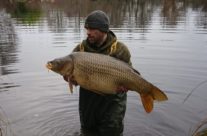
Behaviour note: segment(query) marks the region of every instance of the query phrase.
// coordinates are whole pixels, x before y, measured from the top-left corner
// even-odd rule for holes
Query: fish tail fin
[[[153,97],[151,95],[147,94],[140,94],[141,100],[144,108],[147,113],[150,113],[152,111],[153,107]]]
[[[140,94],[142,103],[144,108],[147,113],[150,113],[153,109],[153,102],[154,100],[159,101],[163,101],[168,100],[167,95],[158,88],[154,86],[153,87],[150,93],[148,93]]]
[[[166,94],[158,88],[154,86],[153,85],[152,93],[154,100],[160,101],[164,101],[168,100],[168,98]]]

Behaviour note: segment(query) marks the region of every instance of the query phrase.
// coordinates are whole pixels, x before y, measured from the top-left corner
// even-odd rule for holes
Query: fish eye
[[[53,64],[53,62],[52,61],[48,61],[48,64]]]

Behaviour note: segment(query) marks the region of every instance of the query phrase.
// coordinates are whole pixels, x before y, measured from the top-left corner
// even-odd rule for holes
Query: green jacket
[[[92,92],[80,87],[79,102],[79,110],[81,126],[82,130],[85,135],[84,136],[88,134],[91,135],[100,136],[122,136],[123,130],[123,120],[125,115],[126,107],[126,101],[127,97],[126,93],[120,93],[113,95],[107,95],[103,96]],[[131,57],[130,53],[128,49],[123,43],[119,42],[117,42],[117,39],[115,35],[112,31],[109,31],[107,35],[107,39],[106,40],[100,48],[93,47],[86,41],[88,40],[83,40],[81,44],[77,45],[73,51],[75,52],[80,51],[90,52],[95,53],[99,53],[112,56],[113,57],[117,58],[131,65],[130,58]]]

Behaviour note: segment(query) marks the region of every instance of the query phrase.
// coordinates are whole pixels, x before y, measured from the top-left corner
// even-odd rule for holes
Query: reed
[[[4,128],[5,124],[4,126],[5,122],[3,119],[1,113],[0,115],[0,136],[3,136],[4,130]]]
[[[192,132],[191,136],[207,136],[207,118],[203,120],[198,124],[197,124],[195,128]],[[193,88],[190,92],[186,97],[183,102],[184,104],[186,102],[188,98],[192,95],[192,93],[196,90],[201,86],[202,86],[202,85],[207,83],[207,80],[205,80],[201,82]]]
[[[3,136],[2,133],[1,127],[0,129],[0,136]]]
[[[1,106],[0,107],[0,136],[15,136],[15,135],[11,128],[10,123],[6,115],[6,114]]]
[[[0,117],[0,136],[3,136],[3,128],[1,116]]]
[[[207,118],[203,120],[198,124],[197,124],[195,129],[193,130],[192,135],[193,136],[207,136],[207,125],[206,127],[207,123]]]

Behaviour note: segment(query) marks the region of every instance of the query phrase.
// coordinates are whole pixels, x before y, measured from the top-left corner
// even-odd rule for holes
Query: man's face
[[[97,29],[90,28],[86,28],[87,34],[87,39],[90,44],[94,45],[98,45],[103,41],[104,35],[105,33]]]

